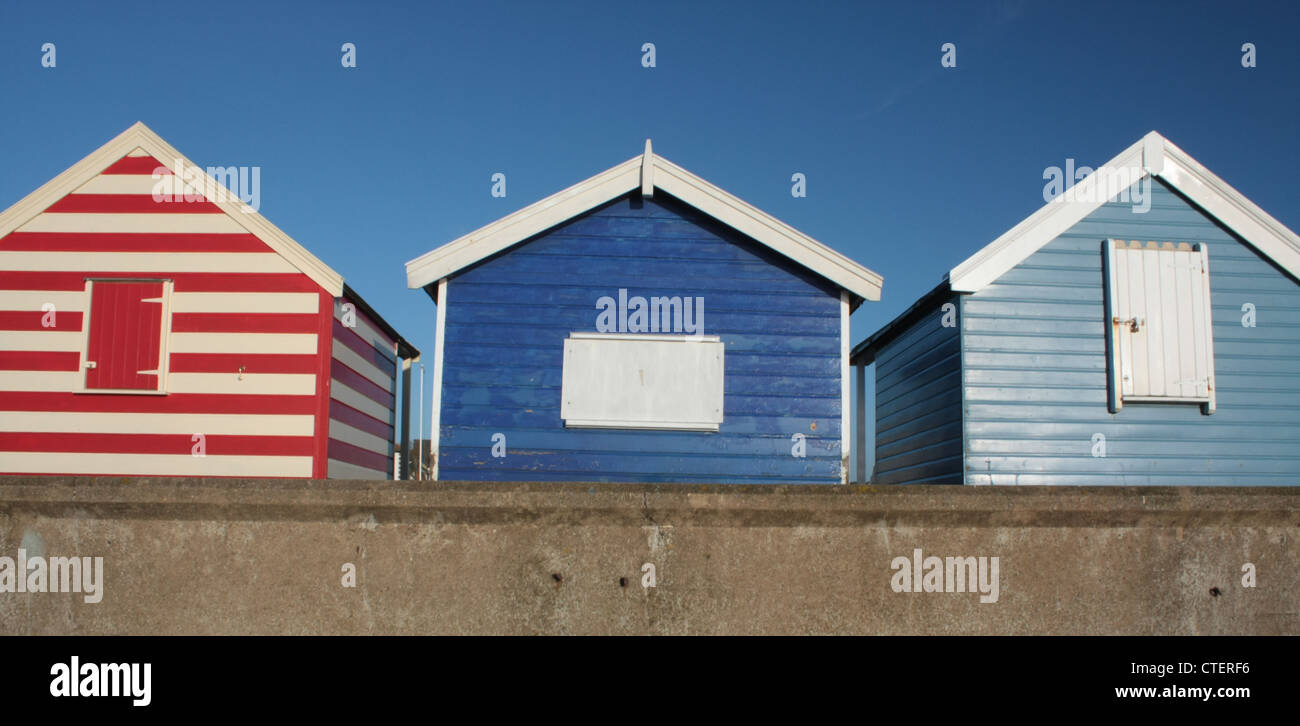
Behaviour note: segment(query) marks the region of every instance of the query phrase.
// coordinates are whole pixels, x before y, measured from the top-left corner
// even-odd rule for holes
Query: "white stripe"
[[[48,452],[0,452],[0,472],[42,474],[63,473],[72,474],[178,476],[311,477],[313,461],[311,457],[281,456],[257,456],[251,455],[198,457],[185,454],[142,454],[70,453],[62,456]]]
[[[333,479],[363,479],[368,480],[388,478],[388,472],[370,469],[333,459],[328,459],[327,477]]]
[[[363,358],[345,344],[335,339],[332,344],[332,357],[343,363],[390,393],[394,393],[394,379],[388,376],[371,362]]]
[[[41,352],[64,351],[80,352],[85,334],[79,331],[42,331],[0,331],[0,350],[11,351],[26,351]]]
[[[43,213],[19,227],[17,231],[30,232],[115,233],[248,233],[247,229],[224,213]]]
[[[170,340],[170,353],[238,353],[261,354],[317,354],[317,334],[223,333],[172,333]],[[81,333],[74,333],[79,339]]]
[[[318,313],[319,299],[316,293],[260,293],[182,292],[173,294],[173,312],[194,313]]]
[[[11,311],[41,311],[44,305],[48,303],[55,305],[55,312],[81,312],[85,310],[86,295],[83,291],[5,290],[0,290],[0,310]],[[7,335],[9,331],[2,333]]]
[[[339,401],[390,425],[394,424],[393,417],[393,412],[384,406],[339,382],[336,382],[330,386],[331,398]]]
[[[0,251],[0,269],[15,271],[157,272],[280,273],[297,271],[287,260],[274,253],[167,253],[145,252],[50,252]]]
[[[388,341],[387,336],[364,320],[361,313],[358,309],[353,326],[346,326],[364,340],[382,352],[388,359],[396,359],[392,343]],[[342,304],[344,300],[340,298],[335,300],[335,319],[342,323]]]
[[[80,390],[81,386],[79,371],[0,371],[0,391],[49,392]]]
[[[384,456],[389,456],[389,443],[382,438],[358,429],[338,420],[331,419],[329,425],[329,437]]]
[[[243,374],[242,381],[237,373],[174,373],[169,374],[166,391],[174,393],[242,394],[270,395],[274,394],[293,395],[314,395],[316,378],[315,374]]]
[[[95,177],[75,190],[74,194],[112,194],[153,196],[156,191],[161,194],[201,194],[201,188],[185,183],[178,177],[168,174],[155,179],[151,174],[132,174],[126,175],[106,174]]]
[[[185,414],[43,411],[6,411],[0,417],[0,431],[13,432],[57,433],[187,434],[224,435],[310,436],[314,434],[315,417],[310,415],[254,414]]]

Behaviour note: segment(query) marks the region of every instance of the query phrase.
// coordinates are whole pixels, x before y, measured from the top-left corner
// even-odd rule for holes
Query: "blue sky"
[[[1300,13],[1295,3],[932,3],[551,2],[302,2],[224,2],[219,13],[195,3],[7,3],[0,26],[0,208],[7,207],[139,119],[201,166],[260,166],[262,213],[335,269],[422,350],[432,352],[434,307],[423,293],[405,288],[405,261],[639,153],[649,136],[657,152],[884,275],[884,299],[862,307],[852,320],[854,341],[865,337],[939,282],[944,272],[1041,206],[1044,167],[1101,164],[1155,128],[1292,229],[1300,228],[1293,172],[1299,160],[1300,45],[1294,35]],[[807,176],[807,198],[792,198],[790,176],[799,171]],[[490,197],[491,174],[507,174],[507,198]],[[940,45],[957,45],[957,68],[940,67]],[[355,43],[358,68],[342,68],[340,45]],[[42,68],[40,48],[55,42],[58,67]],[[641,45],[656,44],[656,68],[641,67]],[[1241,45],[1257,47],[1257,68],[1243,69]]]

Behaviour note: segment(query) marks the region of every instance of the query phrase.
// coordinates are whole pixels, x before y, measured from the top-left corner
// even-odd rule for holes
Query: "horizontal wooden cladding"
[[[314,374],[317,369],[316,356],[310,355],[232,353],[175,353],[170,356],[170,372],[175,373],[234,373],[243,372],[249,374],[274,373]]]
[[[960,302],[955,296],[942,302],[881,348],[875,360],[876,396],[876,430],[875,467],[872,484],[961,483],[962,423],[960,332],[960,312],[954,307]],[[954,304],[952,326],[944,327],[943,302]]]
[[[351,329],[355,330],[357,334],[379,348],[387,352],[392,353],[395,342],[391,337],[354,302],[347,298],[337,298],[334,304],[334,318],[341,321],[343,317],[342,305],[346,302],[355,306],[355,324]]]
[[[177,333],[285,333],[314,334],[316,330],[316,315],[293,313],[221,313],[217,312],[189,313],[176,312],[172,316],[172,332]]]
[[[275,414],[316,414],[315,396],[311,395],[294,395],[272,394],[268,395],[185,393],[173,393],[163,396],[120,395],[106,394],[81,394],[64,391],[5,391],[0,397],[0,411],[62,411],[85,412],[183,413]]]
[[[783,454],[758,461],[751,455],[712,455],[684,456],[678,453],[663,453],[641,450],[616,457],[602,456],[600,450],[548,451],[529,451],[527,458],[527,479],[559,479],[593,481],[710,482],[735,483],[809,483],[836,484],[839,478],[838,440],[834,441],[835,456],[812,457],[813,442],[809,441],[810,456],[802,459],[790,457],[788,441]],[[451,480],[504,479],[504,473],[517,474],[521,469],[513,465],[509,455],[503,459],[492,459],[489,447],[466,449],[444,444],[439,449],[440,478]]]
[[[170,198],[156,199],[151,195],[115,194],[74,194],[63,197],[44,211],[48,214],[83,213],[124,213],[217,214],[225,214],[220,207],[202,198],[188,200],[179,195]]]
[[[301,355],[314,355],[317,351],[317,336],[313,334],[226,333],[182,333],[173,332],[170,339],[170,350],[179,353],[206,353],[221,352],[255,354]]]
[[[29,311],[16,311],[0,309],[0,331],[80,331],[82,327],[82,320],[83,316],[81,312],[67,311],[59,312],[56,307],[53,316],[47,317],[47,313],[39,310]]]
[[[77,232],[13,232],[0,240],[0,248],[15,251],[36,251],[115,252],[268,253],[272,250],[254,235],[245,233],[221,234],[186,234],[152,233],[116,234],[109,233],[89,234]]]
[[[173,371],[168,375],[164,391],[172,393],[273,395],[277,394],[300,395],[312,395],[315,391],[315,374],[249,373],[230,372],[212,373],[182,373]],[[82,374],[78,371],[42,371],[0,370],[0,392],[46,392],[75,391],[81,388]]]
[[[1293,443],[1300,439],[1300,326],[1294,325],[1296,310],[1300,310],[1300,286],[1252,249],[1161,185],[1153,185],[1153,206],[1148,214],[1132,214],[1127,205],[1107,204],[984,289],[964,299],[966,483],[1002,485],[1294,485],[1300,481],[1300,454]],[[1125,402],[1121,411],[1111,414],[1107,406],[1107,378],[1112,366],[1106,350],[1102,241],[1109,238],[1208,245],[1217,410],[1206,416],[1196,403]],[[1256,328],[1242,327],[1243,304],[1254,304],[1259,312]],[[1097,435],[1105,436],[1105,456],[1093,456]]]
[[[0,431],[0,451],[13,452],[152,454],[191,454],[197,444],[194,439],[195,434],[202,434],[206,455],[219,456],[310,456],[313,450],[313,437],[225,435],[210,434],[200,431],[175,434],[63,432],[18,432]]]
[[[329,458],[327,465],[327,477],[331,479],[375,480],[388,478],[388,471],[367,468]]]
[[[315,334],[225,333],[174,333],[169,338],[169,348],[174,353],[187,353],[206,354],[217,353],[263,355],[315,355],[317,342]],[[85,337],[81,331],[47,330],[7,332],[0,336],[0,351],[55,352],[80,351]]]
[[[30,232],[95,233],[159,233],[192,234],[247,233],[246,228],[228,214],[196,214],[180,213],[170,210],[164,213],[42,213],[19,227],[17,231]]]
[[[390,408],[394,408],[394,395],[390,393],[336,359],[331,361],[331,376],[334,381],[342,384],[384,406]]]
[[[78,371],[81,354],[77,351],[40,351],[18,350],[14,351],[0,350],[0,370],[9,371]]]
[[[314,417],[307,414],[154,413],[86,411],[7,411],[0,419],[0,431],[35,433],[185,434],[202,433],[206,435],[249,436],[310,437],[314,435]]]
[[[260,273],[249,271],[243,274],[217,272],[165,270],[166,277],[174,281],[174,292],[222,292],[231,293],[254,292],[284,292],[317,293],[320,288],[314,281],[300,273]],[[83,266],[73,270],[64,271],[36,270],[15,271],[0,269],[0,290],[84,291],[86,278],[108,278],[157,277],[161,273],[142,269],[120,270],[97,270]]]
[[[303,478],[312,477],[312,457],[284,456],[212,455],[198,457],[187,454],[160,454],[78,453],[74,456],[52,457],[46,452],[12,452],[0,451],[0,474],[84,475],[111,476],[188,476],[211,477],[282,477]]]
[[[328,443],[328,458],[334,459],[366,468],[382,471],[387,471],[391,464],[387,456],[344,442],[331,436]]]
[[[380,438],[392,440],[393,426],[383,420],[371,416],[338,400],[331,400],[329,404],[329,416],[332,421],[341,421],[348,425]]]
[[[510,251],[462,271],[448,282],[438,474],[442,479],[768,482],[839,483],[842,460],[840,432],[840,300],[838,288],[669,198],[631,202],[627,197],[566,223]],[[600,297],[618,299],[620,287],[631,297],[703,297],[703,335],[718,335],[727,347],[722,421],[716,433],[660,431],[566,429],[560,413],[564,340],[573,332],[595,331]],[[492,434],[506,435],[506,458],[491,457]],[[805,457],[792,456],[795,433],[804,434]],[[686,333],[683,313],[679,330],[658,332]]]
[[[160,175],[172,175],[171,169],[168,165],[151,156],[126,156],[112,164],[101,172],[102,175],[152,175],[156,172]]]
[[[390,352],[376,347],[359,335],[355,331],[344,326],[337,319],[333,321],[332,329],[334,340],[343,344],[384,373],[386,377],[395,377],[396,371],[395,356]]]
[[[12,251],[0,246],[0,268],[9,271],[43,272],[92,270],[92,276],[107,272],[137,272],[155,276],[161,273],[225,273],[231,275],[241,273],[292,273],[296,270],[288,260],[275,253],[175,252],[76,252]]]

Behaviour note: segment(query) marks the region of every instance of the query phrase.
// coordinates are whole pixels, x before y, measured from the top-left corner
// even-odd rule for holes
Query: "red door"
[[[159,387],[164,282],[122,282],[97,280],[92,282],[92,294],[87,352],[85,385],[87,389],[157,391]]]

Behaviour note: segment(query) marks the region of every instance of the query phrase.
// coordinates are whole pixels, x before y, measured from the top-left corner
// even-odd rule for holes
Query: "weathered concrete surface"
[[[1197,488],[755,487],[152,479],[0,477],[0,556],[15,558],[22,542],[49,555],[104,556],[104,600],[88,605],[79,593],[0,593],[0,633],[114,634],[249,633],[568,633],[1189,634],[1300,634],[1300,489]],[[893,557],[911,557],[915,547],[932,556],[999,556],[1000,592],[996,603],[979,603],[979,593],[896,593],[891,587]],[[356,564],[356,588],[341,586],[343,563]],[[657,587],[642,588],[642,564],[655,564]],[[1242,587],[1244,563],[1255,565],[1257,587]]]

